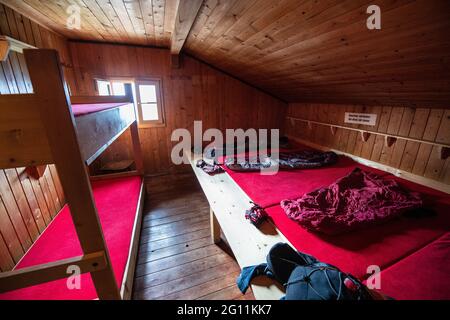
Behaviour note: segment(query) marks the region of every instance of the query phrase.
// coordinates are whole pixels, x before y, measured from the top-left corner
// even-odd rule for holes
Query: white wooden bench
[[[189,158],[194,172],[206,196],[211,208],[211,235],[213,243],[218,243],[220,240],[221,230],[225,237],[241,269],[247,266],[259,264],[266,261],[266,256],[271,247],[278,242],[288,242],[280,232],[270,223],[264,223],[260,229],[253,226],[249,221],[245,219],[245,211],[251,207],[250,199],[245,193],[226,172],[210,176],[201,169],[196,167],[197,160],[201,159],[201,155],[192,154]],[[278,300],[284,295],[283,288],[271,280],[265,277],[256,278],[252,283],[252,289],[256,299],[269,300]]]

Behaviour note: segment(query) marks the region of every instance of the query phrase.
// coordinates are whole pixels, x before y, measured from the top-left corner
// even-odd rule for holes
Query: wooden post
[[[211,235],[211,239],[214,244],[216,244],[220,242],[221,240],[220,236],[221,232],[220,226],[214,213],[211,207],[210,209],[210,217]]]
[[[69,95],[60,64],[59,56],[56,50],[24,50],[25,57],[35,93],[39,101],[35,107],[40,111],[41,119],[44,124],[52,155],[57,168],[67,201],[70,207],[72,217],[82,250],[86,254],[103,251],[105,254],[106,268],[90,273],[99,298],[104,299],[120,299],[119,290],[115,278],[110,259],[97,213],[88,175],[78,142],[74,119],[72,114]]]
[[[137,170],[139,174],[144,174],[144,168],[142,151],[139,136],[139,131],[137,123],[137,119],[130,127],[130,131],[132,140],[132,144],[133,148],[134,158],[136,169]]]

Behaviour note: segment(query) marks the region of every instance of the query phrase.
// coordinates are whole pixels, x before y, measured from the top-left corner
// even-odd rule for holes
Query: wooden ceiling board
[[[191,55],[286,101],[299,102],[347,103],[409,106],[424,105],[448,108],[450,104],[450,1],[444,0],[204,0],[202,5],[183,45],[183,50]],[[181,0],[0,0],[12,8],[51,29],[71,39],[155,46],[169,48],[173,40],[174,28]],[[82,25],[81,30],[68,30],[65,25],[68,15],[65,9],[74,3],[81,7]],[[381,30],[367,30],[366,21],[369,16],[366,11],[369,5],[378,5],[381,10]]]

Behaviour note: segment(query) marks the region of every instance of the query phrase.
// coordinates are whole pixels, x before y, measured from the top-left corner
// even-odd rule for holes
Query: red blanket
[[[414,209],[422,206],[422,201],[418,193],[408,192],[400,187],[396,181],[389,179],[383,179],[375,174],[356,168],[349,174],[327,187],[309,193],[296,200],[281,200],[281,205],[288,216],[307,229],[328,234],[338,234],[386,221],[403,213],[408,210]]]

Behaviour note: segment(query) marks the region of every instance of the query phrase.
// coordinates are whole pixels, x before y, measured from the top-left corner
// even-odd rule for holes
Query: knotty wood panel
[[[58,175],[54,165],[49,165],[44,175],[38,181],[28,177],[23,168],[15,168],[0,171],[0,271],[7,271],[12,269],[61,208],[65,201]],[[0,4],[0,34],[7,35],[34,46],[44,48],[53,48],[59,51],[70,86],[73,86],[70,55],[68,50],[67,43],[65,39],[23,16],[6,6]],[[0,65],[0,94],[31,93],[33,89],[31,84],[23,55],[12,52],[7,60]]]
[[[5,5],[0,4],[0,34],[9,36],[39,48],[50,48],[58,50],[69,87],[73,87],[73,73],[71,67],[71,59],[67,44],[67,40],[61,36],[47,29],[25,17]],[[0,72],[0,94],[25,93],[32,93],[32,87],[25,61],[24,56],[15,52],[11,52],[7,60],[1,63]]]
[[[46,170],[44,176],[37,180],[30,177],[25,173],[25,168],[21,168],[0,170],[0,245],[1,249],[0,260],[0,271],[6,271],[11,270],[42,232],[61,208],[65,201],[63,193],[58,194],[57,190],[62,190],[54,165],[49,165]]]
[[[450,79],[449,65],[450,53],[450,2],[446,0],[328,0],[321,1],[305,0],[230,0],[224,1],[204,0],[183,49],[197,58],[290,102],[338,103],[418,107],[424,106],[448,108]],[[169,47],[179,0],[60,0],[55,2],[30,0],[2,0],[28,16],[72,39],[78,39]],[[68,30],[66,26],[68,4],[80,4],[81,12],[81,30]],[[381,30],[368,30],[366,26],[368,15],[366,11],[369,5],[378,5],[381,9]]]
[[[70,39],[92,40],[119,43],[130,43],[135,44],[168,47],[175,24],[175,16],[179,0],[69,0],[47,1],[25,0],[1,0],[6,4],[18,11]],[[67,25],[71,12],[70,5],[79,5],[81,22],[80,29],[69,29]]]
[[[433,106],[448,107],[450,76],[448,64],[450,56],[450,2],[445,0],[333,0],[317,1],[279,0],[253,0],[249,1],[233,0],[226,1],[206,0],[193,27],[184,49],[203,60],[289,101],[296,102],[341,103],[370,105]],[[381,30],[368,30],[366,26],[368,5],[379,5],[381,9]]]
[[[450,144],[450,110],[438,109],[382,106],[342,105],[314,104],[296,103],[289,104],[287,115],[304,119],[354,127],[385,133],[397,134],[414,138]],[[440,159],[440,149],[427,144],[398,139],[390,148],[385,145],[384,137],[371,135],[367,142],[363,142],[359,133],[344,129],[338,129],[333,137],[329,127],[314,125],[309,129],[307,124],[287,119],[285,123],[285,133],[303,139],[352,154],[396,168],[411,172],[417,175],[450,184],[450,158],[444,160]],[[375,126],[371,126],[344,124],[344,113],[350,111],[372,113],[377,114],[377,122]]]
[[[184,57],[181,69],[171,69],[169,50],[117,45],[71,42],[70,45],[77,85],[77,95],[95,95],[94,77],[120,77],[137,78],[154,77],[162,79],[166,126],[159,128],[140,128],[139,132],[142,146],[146,173],[168,172],[172,170],[190,170],[185,167],[174,166],[169,158],[173,144],[170,139],[173,130],[177,128],[187,128],[192,134],[194,120],[203,120],[203,129],[216,128],[223,130],[230,128],[280,128],[283,120],[286,104],[281,101],[188,56]],[[102,157],[102,161],[126,159],[132,156],[129,132],[127,132],[116,141]]]

